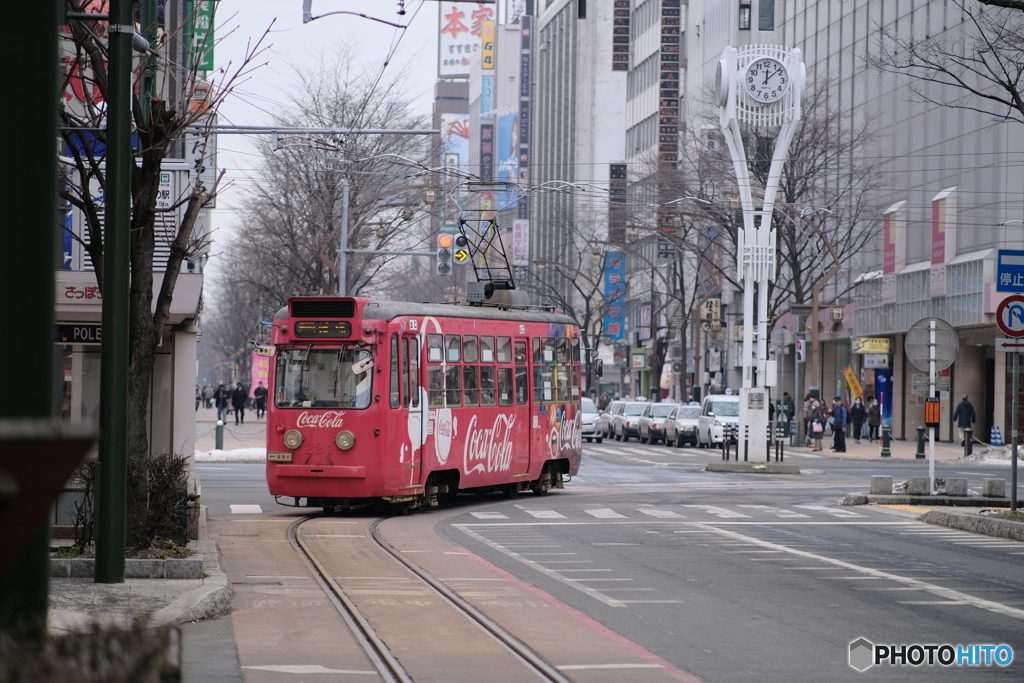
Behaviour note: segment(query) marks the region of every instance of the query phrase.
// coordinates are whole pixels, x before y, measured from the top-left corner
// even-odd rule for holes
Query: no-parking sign
[[[1024,295],[1014,295],[1006,298],[999,305],[996,312],[996,322],[1000,330],[1007,336],[1016,338],[1024,337]]]

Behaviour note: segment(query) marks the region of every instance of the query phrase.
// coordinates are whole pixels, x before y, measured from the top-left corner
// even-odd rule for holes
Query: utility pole
[[[110,0],[108,33],[109,43],[108,88],[106,95],[108,114],[106,161],[105,212],[102,327],[104,340],[101,349],[100,442],[96,524],[96,568],[95,579],[97,583],[124,583],[125,556],[125,520],[126,504],[129,282],[130,268],[129,242],[131,215],[131,176],[134,163],[131,141],[132,114],[131,109],[132,42],[134,33],[131,0]]]

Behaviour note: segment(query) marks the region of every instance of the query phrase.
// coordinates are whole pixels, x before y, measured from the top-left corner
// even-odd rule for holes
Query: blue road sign
[[[1024,293],[1024,251],[1018,250],[998,250],[997,271],[996,277],[997,291],[1004,292]]]

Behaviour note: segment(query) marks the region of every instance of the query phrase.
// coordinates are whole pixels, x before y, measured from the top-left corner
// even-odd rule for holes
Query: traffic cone
[[[1003,442],[1000,429],[998,426],[993,425],[991,428],[990,437],[990,446],[1004,446]]]

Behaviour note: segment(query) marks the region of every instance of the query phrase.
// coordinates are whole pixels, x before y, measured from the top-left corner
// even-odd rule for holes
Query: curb
[[[1010,507],[1010,501],[1006,498],[996,498],[980,496],[945,496],[891,495],[856,493],[850,493],[839,503],[844,506],[853,506],[873,503],[883,505],[915,505],[953,507]]]
[[[969,514],[932,510],[919,517],[920,521],[956,529],[1010,539],[1018,541],[1024,541],[1024,523]]]
[[[747,462],[741,463],[710,463],[704,466],[704,472],[748,473],[771,474],[800,474],[799,466],[795,465],[779,464],[771,463],[759,464]]]
[[[211,540],[198,541],[199,549],[204,552],[203,559],[203,568],[206,575],[203,585],[178,597],[170,604],[155,612],[152,617],[153,623],[159,625],[184,623],[214,618],[230,613],[232,601],[232,590],[228,578],[219,567],[218,552],[215,542]]]

